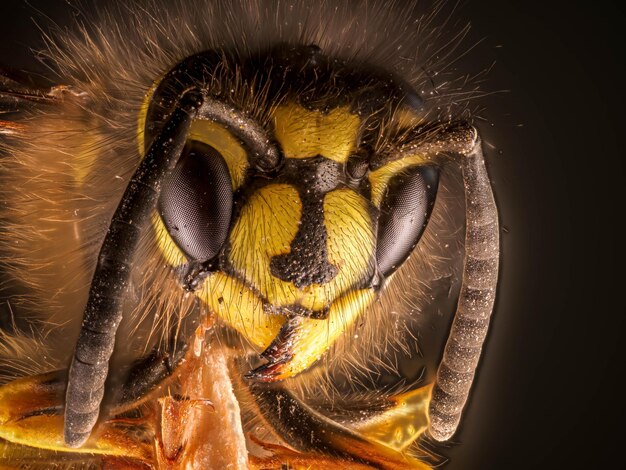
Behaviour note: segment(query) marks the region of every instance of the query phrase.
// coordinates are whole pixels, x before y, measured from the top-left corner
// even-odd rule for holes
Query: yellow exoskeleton
[[[415,8],[363,2],[224,2],[204,0],[167,3],[147,1],[105,11],[75,33],[55,33],[46,55],[60,85],[49,89],[37,88],[6,72],[0,83],[0,235],[3,307],[0,334],[0,465],[16,468],[56,464],[74,468],[342,468],[429,469],[434,458],[419,445],[423,439],[448,440],[455,432],[473,380],[493,306],[499,261],[498,217],[476,129],[420,95],[425,81],[420,46],[433,39],[432,16],[416,20]],[[450,310],[452,325],[441,354],[423,361],[424,377],[408,356],[417,354],[416,337],[436,310]]]

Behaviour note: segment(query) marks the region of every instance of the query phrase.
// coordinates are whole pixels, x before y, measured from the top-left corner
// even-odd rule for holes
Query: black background
[[[626,469],[622,455],[626,397],[621,385],[625,372],[623,348],[624,338],[624,243],[623,220],[624,156],[624,47],[626,18],[617,3],[546,2],[474,0],[461,3],[456,15],[472,22],[469,42],[485,39],[457,68],[495,65],[482,88],[498,92],[482,99],[484,123],[480,126],[489,148],[489,161],[503,224],[503,263],[496,313],[476,385],[464,423],[453,444],[441,451],[452,459],[445,469]],[[40,33],[29,18],[38,16],[33,5],[61,24],[70,22],[73,12],[63,0],[26,2],[4,0],[0,7],[0,63],[32,68],[29,47],[37,47]]]

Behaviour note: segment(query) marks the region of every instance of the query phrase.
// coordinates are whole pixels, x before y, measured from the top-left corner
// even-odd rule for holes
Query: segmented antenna
[[[155,139],[129,183],[112,219],[100,251],[79,336],[70,368],[66,397],[64,429],[64,437],[66,445],[76,448],[82,446],[89,436],[98,418],[111,356],[115,345],[115,335],[121,320],[124,295],[130,278],[132,260],[140,238],[141,230],[149,223],[151,214],[156,206],[162,182],[175,166],[182,152],[191,122],[202,102],[202,95],[194,89],[183,95],[162,129]]]
[[[499,226],[497,210],[492,190],[484,162],[480,139],[475,132],[474,145],[463,159],[463,177],[465,190],[466,212],[465,260],[461,289],[456,312],[440,366],[438,370],[429,410],[430,420],[429,434],[438,441],[445,441],[451,438],[455,433],[471,388],[485,338],[487,334],[494,303],[499,265]]]

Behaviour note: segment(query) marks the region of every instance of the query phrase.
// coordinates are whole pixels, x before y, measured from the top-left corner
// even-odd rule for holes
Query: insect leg
[[[463,408],[467,400],[488,328],[495,298],[499,261],[499,227],[497,211],[491,186],[485,166],[480,139],[473,128],[472,146],[463,152],[463,177],[465,189],[466,213],[465,258],[461,289],[456,312],[438,371],[430,405],[430,435],[438,441],[445,441],[452,437],[460,421]]]
[[[161,351],[157,346],[147,355],[137,360],[133,365],[121,389],[117,406],[123,408],[129,405],[135,406],[137,402],[154,390],[159,384],[172,375],[177,368],[182,364],[189,348],[186,335],[189,329],[195,329],[195,321],[190,321],[180,328],[176,325],[171,328],[167,351]]]
[[[332,420],[310,407],[290,391],[279,386],[269,386],[256,382],[247,382],[248,388],[260,411],[271,427],[275,429],[286,443],[301,452],[316,455],[326,455],[335,457],[351,464],[348,468],[359,467],[361,463],[385,470],[400,470],[404,469],[427,470],[432,468],[408,454],[404,454],[388,446],[374,440],[368,440],[360,433],[343,424]],[[318,467],[307,466],[307,468],[322,468]]]
[[[65,87],[51,88],[38,83],[33,79],[34,75],[21,72],[17,72],[0,65],[0,136],[20,134],[25,131],[25,125],[21,123],[16,122],[12,114],[20,113],[34,106],[56,104],[60,102],[59,95],[56,91]],[[3,119],[8,113],[8,120]]]
[[[97,420],[108,371],[108,363],[114,348],[115,334],[121,320],[123,299],[130,275],[132,259],[140,238],[141,229],[149,223],[151,214],[156,205],[163,180],[176,164],[184,146],[190,124],[203,99],[199,91],[191,90],[183,95],[160,132],[156,137],[128,185],[112,219],[99,254],[98,261],[92,281],[80,333],[70,368],[66,399],[64,429],[65,443],[71,447],[80,447],[88,438]]]
[[[15,71],[11,70],[4,66],[0,65],[0,109],[3,113],[19,111],[23,109],[25,105],[37,103],[52,103],[56,101],[53,92],[54,88],[49,87],[48,84],[37,83],[34,74]]]

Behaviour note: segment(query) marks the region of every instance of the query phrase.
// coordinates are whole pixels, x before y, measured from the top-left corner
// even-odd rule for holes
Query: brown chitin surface
[[[157,468],[165,470],[200,469],[229,469],[236,470],[248,468],[248,459],[246,445],[242,427],[239,404],[234,395],[227,367],[227,351],[215,343],[204,343],[202,334],[197,334],[190,357],[188,372],[182,378],[181,397],[168,396],[159,400],[162,406],[161,429],[161,436],[157,443]]]

